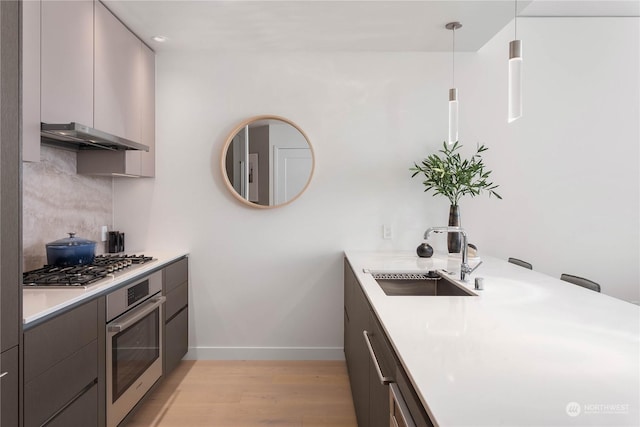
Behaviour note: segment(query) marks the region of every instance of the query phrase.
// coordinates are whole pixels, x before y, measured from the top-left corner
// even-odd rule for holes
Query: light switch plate
[[[104,242],[107,240],[108,227],[105,225],[101,227],[101,241]]]

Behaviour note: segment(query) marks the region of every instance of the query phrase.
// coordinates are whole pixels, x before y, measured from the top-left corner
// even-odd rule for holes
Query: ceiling
[[[456,32],[456,51],[476,51],[513,20],[515,2],[510,0],[483,1],[479,0],[410,1],[314,0],[282,1],[271,0],[255,1],[236,0],[226,1],[200,0],[102,0],[131,29],[157,52],[172,51],[366,51],[373,52],[450,51],[452,46],[452,33],[443,27],[450,21],[460,21],[464,26]],[[518,5],[518,16],[536,17],[543,16],[640,16],[640,4],[637,0],[607,1],[591,1],[519,0]],[[151,39],[158,34],[167,37],[167,41],[161,44]]]

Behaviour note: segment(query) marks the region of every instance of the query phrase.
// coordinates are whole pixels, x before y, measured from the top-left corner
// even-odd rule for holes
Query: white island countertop
[[[52,316],[56,315],[61,311],[72,307],[115,289],[120,286],[135,279],[144,274],[160,269],[174,261],[188,255],[182,251],[175,253],[153,253],[154,260],[143,264],[138,267],[118,272],[117,277],[91,285],[86,288],[69,288],[65,289],[53,288],[35,288],[23,287],[23,321],[25,329]]]
[[[475,292],[479,296],[386,296],[373,277],[362,270],[397,272],[444,270],[457,273],[452,278],[459,279],[460,257],[442,255],[423,260],[409,252],[347,252],[346,256],[428,413],[437,426],[579,426],[640,425],[640,307],[494,258],[482,256],[483,263],[463,286],[473,291],[474,277],[484,277],[484,290]],[[479,261],[471,259],[469,263],[472,267]]]

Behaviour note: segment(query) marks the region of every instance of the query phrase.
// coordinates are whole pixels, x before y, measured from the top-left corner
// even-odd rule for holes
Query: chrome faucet
[[[466,276],[476,270],[482,263],[481,260],[475,267],[471,268],[468,264],[468,243],[466,231],[460,227],[454,226],[442,226],[440,227],[431,227],[426,230],[424,234],[424,240],[427,240],[430,233],[436,233],[453,232],[458,233],[462,235],[462,248],[460,278],[462,281],[466,281]]]

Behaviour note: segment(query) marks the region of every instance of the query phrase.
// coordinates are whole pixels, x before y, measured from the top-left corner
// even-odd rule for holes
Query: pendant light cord
[[[514,3],[514,39],[517,39],[517,0],[515,0]]]
[[[453,45],[452,52],[452,87],[455,88],[455,26],[452,30]]]

